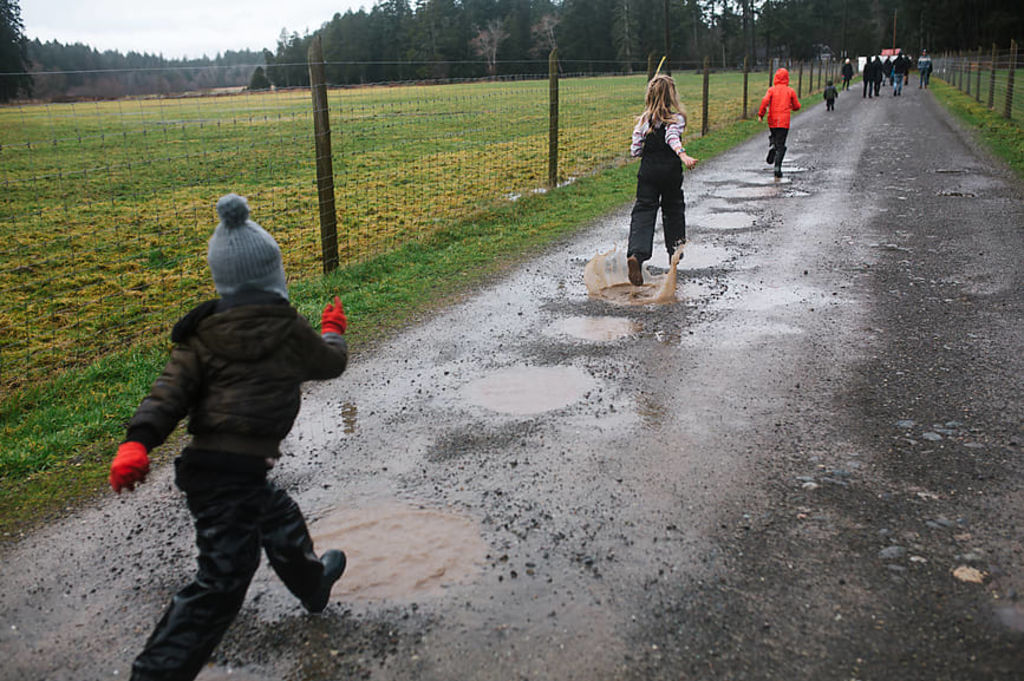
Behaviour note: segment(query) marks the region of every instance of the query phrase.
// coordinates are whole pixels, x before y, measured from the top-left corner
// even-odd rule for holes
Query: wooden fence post
[[[709,68],[710,62],[709,57],[705,57],[703,65],[703,85],[702,108],[702,120],[701,137],[706,136],[709,131],[709,123],[708,119],[709,109]]]
[[[317,184],[321,236],[322,264],[323,272],[327,273],[337,269],[339,263],[337,229],[337,217],[335,207],[334,184],[329,117],[324,61],[320,36],[316,35],[311,42],[307,56],[313,105]]]
[[[654,53],[648,54],[647,71],[647,81],[650,81],[653,77],[655,73],[656,69],[656,57]]]
[[[548,186],[553,189],[557,186],[558,170],[558,143],[559,121],[559,86],[557,52],[557,48],[553,48],[549,55],[549,152],[548,175]]]
[[[991,111],[994,107],[994,90],[996,75],[997,47],[995,43],[992,43],[992,47],[990,67],[990,78],[988,100],[987,104]]]
[[[1012,111],[1014,92],[1015,71],[1017,63],[1017,44],[1015,40],[1011,40],[1010,53],[1010,57],[1008,67],[1007,86],[1004,111],[1004,117],[1008,119],[1012,119]]]
[[[801,61],[798,66],[798,84],[797,93],[798,97],[802,96],[803,67],[803,62]]]
[[[981,63],[983,51],[981,47],[979,47],[977,53],[977,57],[975,93],[975,98],[977,103],[981,103],[981,70],[982,72]]]
[[[742,119],[746,120],[748,117],[748,89],[749,67],[749,55],[745,55],[743,65],[743,98]]]

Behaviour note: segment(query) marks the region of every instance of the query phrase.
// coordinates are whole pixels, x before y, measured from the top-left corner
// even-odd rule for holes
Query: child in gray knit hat
[[[219,298],[198,305],[173,327],[171,358],[128,424],[127,435],[112,463],[110,481],[114,491],[131,490],[149,473],[148,452],[165,441],[181,419],[188,417],[189,443],[175,461],[175,483],[185,494],[194,519],[199,556],[196,579],[177,594],[132,666],[132,680],[169,679],[194,680],[237,614],[264,550],[278,576],[309,612],[322,612],[329,601],[332,586],[346,568],[345,553],[331,549],[318,558],[300,509],[288,494],[266,478],[281,454],[279,447],[299,412],[301,382],[338,377],[346,368],[348,355],[344,334],[348,323],[338,296],[324,308],[320,334],[290,305],[280,250],[272,235],[250,219],[246,199],[230,193],[216,203],[220,220],[210,240],[207,259]]]

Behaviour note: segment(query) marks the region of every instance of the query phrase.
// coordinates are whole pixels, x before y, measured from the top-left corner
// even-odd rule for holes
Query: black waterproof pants
[[[774,165],[777,170],[781,170],[783,160],[785,156],[787,148],[786,143],[788,136],[789,128],[779,127],[774,127],[769,129],[770,133],[769,138],[770,147],[774,147],[775,151],[774,160]]]
[[[677,246],[686,240],[684,195],[682,187],[683,174],[681,161],[675,157],[665,159],[643,159],[639,169],[635,203],[632,210],[627,253],[627,257],[634,256],[642,263],[652,256],[657,213],[660,206],[666,250],[671,259]]]
[[[198,570],[193,582],[177,593],[133,665],[132,681],[190,681],[196,677],[242,606],[247,589],[260,561],[261,548],[265,551],[272,567],[290,591],[300,599],[310,596],[318,587],[324,569],[313,551],[313,545],[300,509],[287,493],[266,480],[266,472],[231,472],[196,468],[185,454],[176,460],[176,484],[186,493],[188,506],[194,518],[198,551]]]

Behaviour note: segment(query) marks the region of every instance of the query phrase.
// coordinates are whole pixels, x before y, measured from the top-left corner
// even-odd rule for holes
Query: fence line
[[[985,103],[988,108],[1011,120],[1024,121],[1024,97],[1016,86],[1016,74],[1020,69],[1017,41],[1012,41],[1008,49],[1000,50],[994,43],[987,55],[981,46],[975,51],[946,52],[934,59],[934,74],[979,103]]]
[[[212,204],[230,190],[249,197],[254,216],[280,243],[291,282],[321,274],[326,257],[316,217],[321,214],[311,87],[269,91],[237,90],[208,97],[193,96],[20,104],[0,107],[0,200],[0,385],[5,396],[68,368],[90,364],[101,356],[164,337],[170,323],[196,302],[215,294],[205,266],[206,244],[216,220]],[[523,196],[624,161],[633,120],[642,107],[646,74],[557,73],[558,62],[550,60],[548,79],[534,74],[464,82],[325,88],[330,151],[332,191],[337,207],[328,211],[337,219],[336,253],[340,265],[361,262]],[[747,71],[695,71],[676,66],[675,79],[690,113],[689,138],[747,116]],[[756,83],[750,96],[756,108],[762,91]]]

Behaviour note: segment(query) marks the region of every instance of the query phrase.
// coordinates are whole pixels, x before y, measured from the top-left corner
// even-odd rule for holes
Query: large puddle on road
[[[669,264],[668,272],[663,275],[655,276],[644,270],[644,285],[634,286],[628,282],[628,271],[625,254],[614,247],[611,251],[595,255],[587,264],[584,271],[584,282],[591,297],[622,305],[643,305],[676,302],[677,267],[680,259],[683,255],[683,249],[678,250]]]
[[[347,568],[332,590],[332,598],[341,601],[410,601],[443,594],[447,586],[471,582],[484,563],[488,550],[474,521],[452,513],[391,502],[377,506],[354,509],[336,509],[317,519],[310,529],[318,552],[337,547],[347,554]]]
[[[607,316],[597,317],[571,317],[562,319],[554,323],[544,332],[549,335],[566,335],[589,341],[602,342],[616,340],[635,333],[639,330],[639,324],[627,318]]]
[[[589,374],[577,368],[564,366],[540,367],[517,366],[504,369],[470,383],[462,389],[462,396],[472,403],[500,413],[523,415],[537,414],[560,409],[580,400],[586,393],[595,387],[595,381]]]
[[[710,214],[693,220],[700,228],[715,230],[737,230],[748,229],[753,227],[756,218],[752,214],[741,212],[733,211]]]

